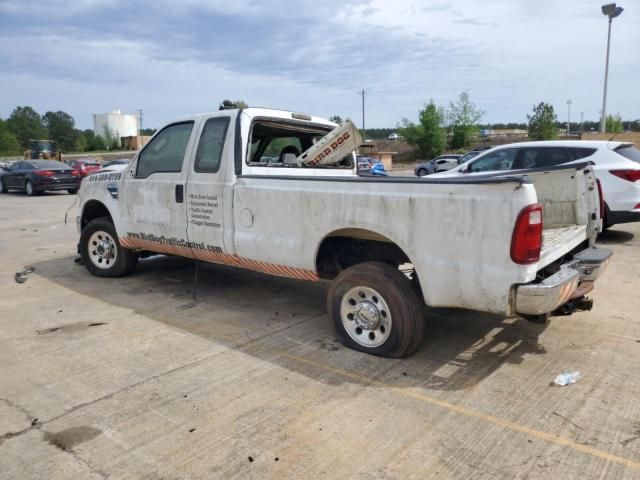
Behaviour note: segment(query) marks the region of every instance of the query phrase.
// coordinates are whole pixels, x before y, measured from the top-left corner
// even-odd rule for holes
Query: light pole
[[[570,133],[570,115],[572,100],[570,99],[568,100],[567,101],[568,108],[567,131],[567,137]]]
[[[617,17],[623,12],[623,8],[618,6],[614,3],[604,5],[601,7],[603,15],[607,15],[609,19],[608,24],[608,34],[606,58],[605,73],[602,110],[601,117],[601,123],[600,127],[601,133],[605,133],[606,121],[606,108],[607,86],[608,78],[609,58],[612,20]]]

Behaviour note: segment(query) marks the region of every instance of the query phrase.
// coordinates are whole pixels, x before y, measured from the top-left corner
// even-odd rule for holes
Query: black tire
[[[31,182],[32,181],[27,180],[25,183],[25,193],[29,196],[34,196],[38,194],[39,192],[35,188]]]
[[[68,193],[74,195],[78,193],[78,189],[67,189]]]
[[[342,272],[332,283],[327,295],[327,307],[332,326],[339,341],[349,348],[374,355],[393,358],[399,358],[411,355],[423,341],[425,325],[423,302],[414,284],[402,273],[391,265],[379,262],[364,262],[349,268]],[[386,305],[389,311],[386,316],[380,307],[377,318],[384,322],[383,317],[389,322],[388,333],[379,326],[377,330],[360,328],[361,334],[365,335],[360,342],[354,340],[351,333],[345,328],[345,323],[350,328],[360,323],[361,317],[349,320],[349,313],[343,320],[341,310],[343,306],[349,308],[343,299],[352,306],[351,292],[358,292],[359,288],[379,293],[382,298],[379,305]],[[363,345],[373,332],[376,336],[379,329],[387,337],[383,344],[372,346]],[[363,303],[373,304],[359,292],[360,297],[365,299],[352,308],[356,309]],[[374,296],[370,297],[378,304],[379,300]],[[357,326],[354,331],[359,336]]]
[[[428,173],[426,169],[420,169],[419,171],[418,169],[417,176],[419,177],[423,177],[428,175]]]
[[[0,180],[0,193],[8,193],[8,190],[5,185],[4,180]]]
[[[100,277],[119,277],[127,275],[135,270],[139,257],[138,253],[127,249],[120,245],[115,228],[111,221],[106,217],[101,217],[90,221],[82,230],[80,238],[80,254],[84,265],[91,274]],[[105,265],[99,266],[93,262],[96,257],[91,240],[94,234],[99,236],[102,231],[104,238],[110,237],[111,244],[115,250],[115,260],[109,264],[108,260],[105,260]]]

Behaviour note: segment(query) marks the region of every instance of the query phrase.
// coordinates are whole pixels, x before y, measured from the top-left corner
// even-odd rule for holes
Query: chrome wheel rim
[[[33,193],[33,187],[31,183],[32,182],[27,182],[26,187],[26,192],[28,195],[32,195]]]
[[[95,231],[90,237],[88,243],[88,252],[91,262],[97,267],[101,269],[109,269],[114,265],[117,259],[117,247],[114,239],[109,233],[102,231]]]
[[[425,170],[421,170],[418,172],[418,176],[421,177],[427,176],[427,172]]]
[[[375,290],[369,287],[359,286],[348,290],[342,298],[340,306],[340,314],[343,327],[349,336],[359,345],[369,348],[374,348],[383,345],[390,336],[392,325],[391,312],[385,299]]]

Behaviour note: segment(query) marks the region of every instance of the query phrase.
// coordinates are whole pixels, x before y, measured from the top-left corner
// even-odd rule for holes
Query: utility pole
[[[139,125],[139,135],[142,136],[142,132],[143,126],[142,128],[143,122],[143,109],[139,109],[138,111]]]
[[[365,96],[367,93],[363,88],[358,94],[362,96],[362,125],[363,141],[366,141],[366,137],[365,118]]]
[[[605,133],[606,129],[606,110],[607,88],[608,80],[609,60],[610,52],[611,30],[612,20],[620,15],[625,10],[614,3],[604,5],[601,7],[602,13],[608,17],[608,25],[607,48],[606,52],[605,75],[604,82],[603,99],[601,115],[600,129],[601,133]]]
[[[567,99],[568,110],[567,129],[567,137],[570,133],[570,114],[572,101],[570,98],[568,101]]]

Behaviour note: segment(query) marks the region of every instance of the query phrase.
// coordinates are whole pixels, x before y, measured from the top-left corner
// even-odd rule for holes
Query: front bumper
[[[540,315],[550,313],[563,305],[573,298],[580,297],[591,290],[595,281],[606,269],[609,263],[612,252],[606,249],[594,247],[582,251],[575,255],[572,261],[562,265],[558,272],[539,283],[526,284],[517,286],[515,292],[515,309],[518,314],[529,315]]]

